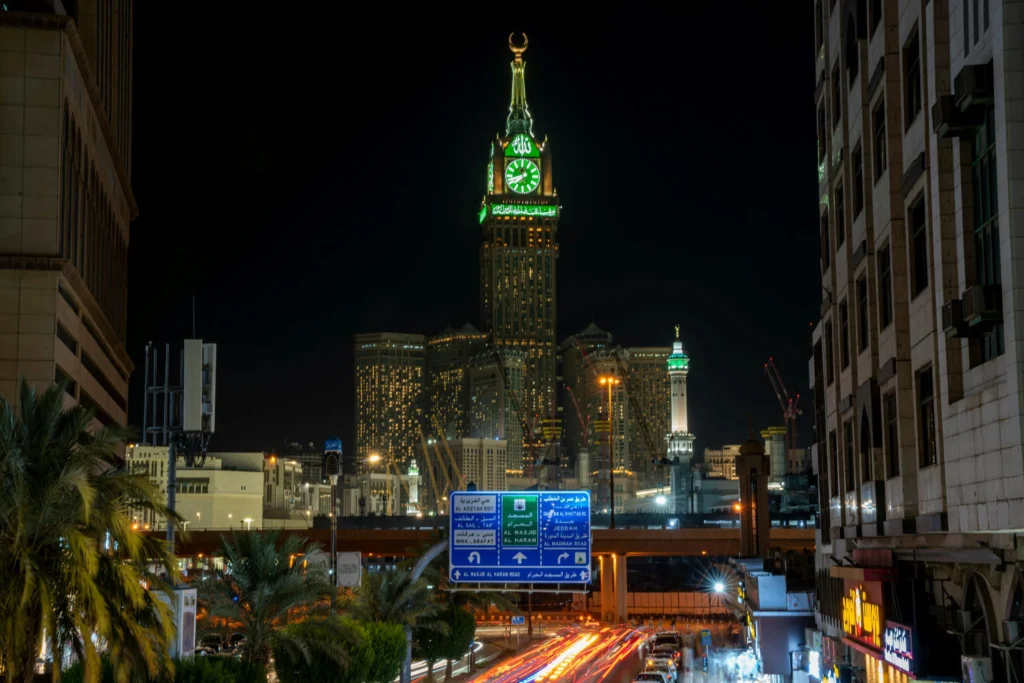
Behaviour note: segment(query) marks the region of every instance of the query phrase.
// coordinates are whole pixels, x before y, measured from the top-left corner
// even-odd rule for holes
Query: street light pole
[[[607,385],[608,389],[608,436],[609,470],[610,506],[610,516],[609,525],[610,529],[615,529],[615,501],[614,464],[613,416],[613,386],[619,384],[620,380],[616,377],[610,375],[601,377],[599,381],[603,385]]]

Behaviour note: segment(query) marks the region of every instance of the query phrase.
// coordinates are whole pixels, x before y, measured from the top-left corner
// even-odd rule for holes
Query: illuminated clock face
[[[513,160],[506,168],[505,173],[505,179],[506,183],[514,192],[522,194],[530,193],[535,191],[539,185],[540,179],[539,169],[535,162],[528,159],[521,158]]]

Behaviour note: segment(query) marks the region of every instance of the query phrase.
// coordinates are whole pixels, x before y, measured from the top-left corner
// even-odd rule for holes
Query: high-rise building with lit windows
[[[426,379],[431,423],[429,432],[437,431],[432,421],[437,422],[445,432],[438,438],[457,439],[469,437],[470,419],[469,364],[470,358],[484,348],[488,335],[479,331],[467,322],[458,330],[448,327],[440,333],[426,339]]]
[[[470,436],[475,439],[499,439],[507,442],[506,455],[507,468],[521,474],[523,469],[523,440],[521,422],[516,403],[523,401],[523,379],[526,354],[520,350],[506,348],[496,351],[487,351],[472,357],[470,365]]]
[[[485,194],[479,214],[483,239],[480,253],[482,319],[497,348],[514,349],[525,353],[523,408],[531,428],[539,431],[542,420],[556,414],[556,260],[558,255],[557,230],[560,208],[553,182],[551,147],[547,139],[535,137],[532,116],[526,100],[524,54],[528,42],[524,34],[521,46],[509,38],[509,46],[514,56],[512,63],[512,94],[504,135],[498,135],[489,145]]]
[[[133,367],[126,349],[129,225],[138,213],[130,183],[133,25],[133,0],[6,0],[0,4],[0,395],[15,401],[17,382],[23,377],[39,389],[56,381],[66,381],[68,398],[95,410],[97,420],[106,424],[127,422],[128,379]]]
[[[591,323],[586,328],[562,341],[558,349],[559,374],[566,450],[569,468],[577,470],[582,462],[588,476],[590,468],[587,464],[596,464],[600,444],[594,440],[590,431],[593,417],[589,412],[584,412],[584,406],[590,406],[590,393],[595,385],[586,381],[596,373],[590,361],[590,354],[612,347],[612,334]]]
[[[1024,666],[1020,644],[1024,626],[1024,593],[1019,547],[1024,521],[1024,460],[1022,372],[1024,287],[1020,240],[1024,218],[1024,3],[1011,0],[814,0],[814,23],[820,234],[821,318],[813,333],[809,365],[815,425],[812,459],[819,484],[821,519],[817,533],[819,622],[831,661],[868,682],[954,678],[1015,682]]]
[[[663,436],[669,432],[670,418],[670,393],[667,361],[672,351],[671,347],[633,347],[625,350],[627,386],[631,407],[628,430],[629,448],[633,470],[637,472],[638,484],[643,488],[653,488],[666,485],[668,473],[662,463],[667,454],[667,442]]]
[[[419,430],[423,425],[425,410],[424,382],[425,378],[425,340],[423,335],[391,333],[356,334],[354,340],[355,370],[356,456],[360,470],[382,469],[388,457],[403,466],[412,461],[419,443]],[[371,455],[381,455],[380,463],[371,466],[366,462]]]

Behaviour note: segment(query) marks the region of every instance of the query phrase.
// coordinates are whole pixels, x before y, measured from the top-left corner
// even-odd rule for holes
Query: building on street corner
[[[1024,317],[1020,237],[1024,223],[1024,4],[1010,0],[873,0],[865,2],[814,2],[822,304],[809,364],[816,428],[812,454],[820,490],[821,520],[817,541],[818,626],[822,634],[822,677],[867,683],[946,678],[1012,683],[1024,672],[1024,590],[1018,534],[1024,527],[1024,456],[1022,440]]]

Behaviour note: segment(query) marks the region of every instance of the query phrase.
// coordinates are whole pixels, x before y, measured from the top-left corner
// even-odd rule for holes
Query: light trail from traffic
[[[640,631],[622,627],[606,627],[599,630],[570,628],[560,630],[548,640],[502,662],[489,671],[473,679],[471,683],[627,683],[641,669],[646,653],[647,636]]]

